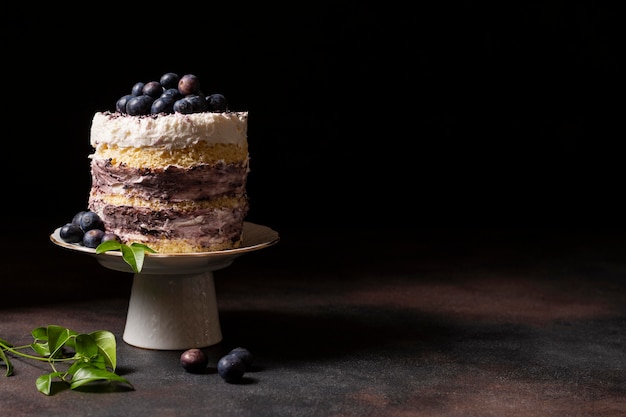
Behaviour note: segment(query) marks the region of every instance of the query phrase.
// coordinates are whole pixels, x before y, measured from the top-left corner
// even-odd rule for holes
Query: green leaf
[[[131,267],[134,272],[136,273],[140,272],[140,270],[137,265],[137,260],[136,260],[134,251],[128,246],[125,245],[121,247],[121,250],[123,258],[127,264]],[[142,261],[143,263],[143,258]]]
[[[96,254],[100,254],[105,252],[110,251],[120,250],[123,244],[115,240],[110,240],[100,243],[96,248]]]
[[[70,388],[73,389],[89,383],[99,381],[118,382],[127,384],[132,387],[132,384],[124,378],[112,372],[92,367],[85,365],[87,366],[80,367],[73,376],[70,384]]]
[[[71,337],[76,335],[76,332],[74,332],[69,329],[60,326],[54,325],[49,325],[47,328],[48,346],[50,350],[50,357],[54,358],[59,357],[62,353],[62,348]]]
[[[11,362],[8,358],[4,352],[4,350],[0,349],[0,362],[4,362],[7,368],[5,375],[6,376],[8,377],[12,375],[12,373],[13,367]],[[5,343],[0,339],[4,345],[11,346],[7,343]]]
[[[156,253],[156,251],[147,246],[147,245],[135,242],[129,246],[113,240],[103,242],[96,247],[96,254],[100,254],[112,250],[120,250],[124,260],[131,268],[136,273],[141,272],[144,262],[145,252]]]
[[[4,348],[10,348],[13,346],[9,342],[3,339],[0,339],[0,363],[3,362],[5,363],[7,369],[5,375],[7,377],[12,375],[12,369],[13,369],[11,361],[8,358],[4,352]]]
[[[131,244],[130,247],[133,248],[137,247],[138,248],[142,248],[145,252],[156,253],[158,253],[147,245],[135,242]]]
[[[60,377],[63,375],[63,372],[54,372],[39,376],[36,380],[36,386],[39,391],[46,395],[50,395],[52,386],[53,378]]]
[[[138,273],[142,270],[145,257],[145,251],[143,248],[136,246],[130,246],[130,249],[134,256],[135,263],[136,265],[135,272]]]
[[[113,373],[114,371],[115,370],[111,368],[111,366],[108,361],[108,357],[107,359],[102,353],[90,358],[89,364],[94,367],[100,369],[107,370],[107,366]]]
[[[7,368],[6,377],[13,374],[13,366],[9,359],[8,353],[28,359],[48,362],[54,372],[38,377],[36,381],[37,389],[46,395],[51,395],[63,389],[74,388],[96,381],[113,382],[119,382],[127,384],[134,389],[128,381],[114,372],[116,367],[116,342],[114,334],[104,329],[81,335],[70,329],[55,325],[35,328],[31,333],[34,339],[33,344],[15,347],[4,340],[0,338],[0,364],[5,363]],[[75,350],[73,355],[64,356],[64,348],[72,346]],[[58,371],[56,365],[60,363],[69,365],[68,370],[64,372]],[[31,347],[39,356],[25,353],[20,350]],[[52,381],[58,377],[61,381]],[[102,387],[96,386],[92,388],[100,389]]]
[[[72,375],[76,373],[80,368],[86,366],[90,366],[90,362],[86,362],[79,360],[78,360],[72,364],[67,370],[67,373]]]
[[[104,370],[107,370],[105,358],[101,355],[96,355],[95,357],[83,360],[82,358],[77,358],[75,362],[68,368],[67,373],[72,375],[76,373],[79,369],[86,366]]]
[[[76,336],[75,342],[76,352],[76,356],[79,357],[89,359],[97,355],[98,353],[98,346],[96,342],[91,335],[87,334],[80,334]]]
[[[47,327],[37,327],[31,331],[31,334],[35,340],[39,340],[46,341],[48,340],[47,331]]]
[[[108,331],[104,330],[101,330],[90,333],[90,335],[93,339],[98,347],[98,353],[104,356],[106,362],[114,372],[116,368],[116,340],[114,334]]]
[[[43,343],[34,343],[29,346],[37,353],[42,356],[46,357],[50,356],[50,352],[47,342]]]
[[[48,344],[48,336],[47,327],[37,327],[30,332],[34,339],[34,342],[30,346],[34,351],[42,356],[46,357],[50,355],[50,350]]]

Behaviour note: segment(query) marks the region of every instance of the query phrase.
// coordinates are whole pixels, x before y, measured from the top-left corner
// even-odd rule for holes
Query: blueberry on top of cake
[[[203,252],[237,248],[242,244],[243,221],[249,209],[246,185],[249,168],[247,133],[247,111],[230,111],[226,98],[220,94],[204,95],[198,77],[188,73],[180,77],[174,73],[165,73],[158,81],[138,82],[130,87],[130,92],[117,100],[114,111],[102,111],[94,114],[90,132],[90,142],[95,151],[90,155],[92,184],[87,207],[100,216],[107,230],[118,235],[123,243],[141,242],[160,253],[178,253]]]

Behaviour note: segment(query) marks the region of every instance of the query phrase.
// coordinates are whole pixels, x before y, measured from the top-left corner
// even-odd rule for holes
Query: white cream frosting
[[[179,149],[194,145],[202,141],[212,144],[231,144],[243,146],[247,143],[247,112],[233,112],[215,113],[209,112],[186,114],[178,113],[154,116],[132,116],[106,112],[96,112],[93,118],[90,135],[90,143],[96,150],[103,145],[125,148],[142,148],[151,147],[167,149]]]

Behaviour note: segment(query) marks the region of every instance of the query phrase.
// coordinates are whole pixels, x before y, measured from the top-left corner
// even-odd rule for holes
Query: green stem
[[[27,358],[40,361],[53,363],[54,362],[58,362],[71,361],[75,359],[74,357],[68,358],[55,358],[53,359],[49,357],[36,356],[28,354],[21,352],[16,349],[22,349],[30,347],[30,345],[21,346],[12,348],[0,343],[0,347],[5,351],[21,357]]]

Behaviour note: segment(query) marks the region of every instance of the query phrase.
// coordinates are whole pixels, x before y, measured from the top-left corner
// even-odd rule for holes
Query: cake
[[[246,185],[249,168],[247,133],[248,113],[243,111],[229,111],[225,105],[223,96],[218,96],[218,109],[211,109],[210,96],[202,96],[195,85],[190,92],[180,88],[178,99],[169,101],[169,108],[161,106],[154,110],[157,95],[146,99],[141,112],[129,107],[133,97],[148,95],[135,92],[119,100],[115,111],[98,111],[93,116],[90,131],[90,143],[94,150],[89,156],[92,182],[87,207],[102,219],[106,231],[117,235],[123,244],[142,243],[159,253],[188,253],[218,251],[240,247],[243,240],[243,224],[249,208]],[[169,87],[162,82],[160,93],[165,94]],[[176,106],[171,105],[186,98],[198,101],[189,100]]]

